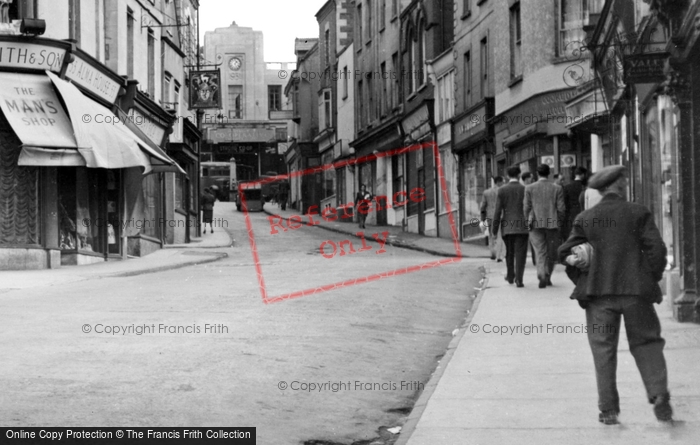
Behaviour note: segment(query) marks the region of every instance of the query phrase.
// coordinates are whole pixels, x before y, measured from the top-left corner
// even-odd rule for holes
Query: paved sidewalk
[[[55,269],[11,271],[0,271],[0,293],[11,290],[56,285],[99,278],[130,276],[157,272],[216,261],[229,256],[223,251],[203,251],[198,248],[216,249],[230,247],[234,242],[224,228],[215,228],[215,232],[205,234],[200,238],[194,238],[191,244],[168,245],[164,248],[146,256],[137,258],[130,258],[125,261],[121,260],[112,260],[89,265],[73,266],[65,266]]]
[[[700,359],[700,325],[676,323],[672,318],[670,302],[666,301],[656,307],[663,325],[662,334],[667,341],[665,353],[669,369],[669,381],[676,421],[673,425],[657,422],[646,399],[643,384],[628,348],[624,330],[620,338],[620,352],[618,358],[618,383],[621,399],[621,425],[606,426],[598,422],[597,396],[592,358],[585,333],[578,333],[585,325],[585,313],[569,297],[573,286],[559,265],[552,278],[554,287],[538,290],[535,270],[529,263],[525,278],[525,288],[518,289],[504,280],[505,266],[501,263],[487,262],[487,287],[475,303],[475,310],[454,339],[447,353],[417,402],[402,431],[396,445],[451,444],[459,445],[552,444],[580,444],[603,443],[607,445],[667,443],[700,444],[700,382],[696,371]],[[519,326],[522,331],[500,335],[493,332]],[[524,335],[526,326],[532,326],[530,335]],[[572,333],[556,333],[562,329],[569,329]]]
[[[401,227],[389,226],[374,226],[367,224],[364,233],[372,233],[389,232],[387,244],[445,257],[457,257],[457,247],[452,239],[445,238],[429,237],[403,231]],[[357,223],[349,222],[327,222],[319,215],[313,215],[313,220],[318,223],[319,227],[329,230],[358,237],[356,233],[361,231]],[[481,239],[478,243],[459,243],[462,257],[490,258],[490,253],[488,248]],[[293,215],[299,215],[303,218],[303,223],[309,223],[309,215],[301,215],[295,210],[288,210],[282,211],[277,204],[266,203],[262,209],[269,215],[277,215],[287,219]],[[366,240],[371,241],[369,235]]]

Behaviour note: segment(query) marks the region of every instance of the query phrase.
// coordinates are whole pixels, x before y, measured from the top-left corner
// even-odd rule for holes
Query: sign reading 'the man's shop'
[[[49,78],[44,75],[36,75],[12,73],[0,73],[0,107],[3,113],[19,138],[25,145],[39,147],[76,147],[71,124],[57,97]]]

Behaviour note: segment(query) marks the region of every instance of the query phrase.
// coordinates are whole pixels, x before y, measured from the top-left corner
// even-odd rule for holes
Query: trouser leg
[[[507,235],[503,237],[506,248],[506,263],[507,269],[506,280],[511,281],[515,280],[514,257],[514,253],[515,235]]]
[[[536,254],[536,260],[537,276],[540,281],[545,281],[547,277],[547,261],[546,263],[547,254],[546,229],[533,229],[530,233],[530,239]]]
[[[621,318],[620,310],[615,307],[615,301],[608,297],[601,297],[591,301],[586,310],[587,334],[593,357],[596,373],[596,378],[598,393],[598,404],[600,411],[614,410],[619,412],[619,396],[616,384],[617,352]]]
[[[547,238],[547,276],[551,276],[555,266],[555,261],[557,257],[558,253],[558,248],[560,244],[560,237],[558,229],[547,229],[546,240]]]
[[[639,297],[617,297],[624,299],[623,314],[630,350],[635,360],[645,386],[648,398],[651,400],[668,392],[667,369],[663,351],[665,341],[661,336],[661,326],[656,312],[652,303]]]
[[[525,233],[520,235],[513,235],[514,267],[516,281],[522,283],[523,281],[524,271],[526,263],[528,245],[529,243],[529,236]]]

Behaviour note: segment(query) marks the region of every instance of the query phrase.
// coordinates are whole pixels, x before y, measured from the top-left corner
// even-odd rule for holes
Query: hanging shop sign
[[[654,52],[627,56],[624,59],[624,72],[625,82],[634,84],[649,83],[655,83],[664,81],[666,77],[664,73],[664,66],[669,54],[664,52]]]
[[[190,75],[190,109],[218,108],[221,108],[221,82],[220,70],[192,71]]]

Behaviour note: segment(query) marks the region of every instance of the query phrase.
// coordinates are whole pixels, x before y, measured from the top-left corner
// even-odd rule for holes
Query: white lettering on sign
[[[69,64],[66,71],[66,78],[71,79],[72,81],[111,103],[115,102],[120,90],[120,85],[116,82],[81,58],[76,55],[74,61]]]
[[[0,67],[25,68],[31,68],[39,70],[47,70],[60,73],[66,53],[65,49],[43,45],[19,42],[0,42]]]
[[[23,144],[41,147],[76,147],[71,124],[55,93],[51,82],[48,77],[36,75],[12,73],[0,73],[0,107],[8,121]]]

